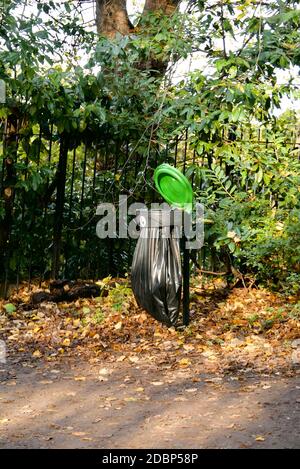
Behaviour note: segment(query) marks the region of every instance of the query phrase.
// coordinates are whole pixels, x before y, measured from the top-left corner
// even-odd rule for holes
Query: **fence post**
[[[190,321],[190,264],[190,250],[186,247],[187,239],[184,235],[183,240],[183,297],[182,301],[183,313],[183,326],[188,326]]]
[[[3,270],[4,277],[3,279],[0,271],[0,296],[7,297],[9,282],[9,265],[11,253],[10,239],[13,222],[13,214],[15,195],[16,171],[15,163],[17,159],[18,137],[19,122],[17,116],[11,114],[5,123],[3,138],[3,155],[1,181],[0,192],[0,197],[3,202],[4,216],[0,222],[0,257],[1,270]],[[1,284],[2,280],[5,284]]]
[[[52,278],[56,279],[59,275],[60,261],[61,243],[63,223],[63,217],[65,197],[66,173],[67,168],[68,148],[68,140],[66,136],[62,135],[61,137],[59,159],[58,165],[57,180],[57,189],[56,198],[55,215],[53,231],[53,246],[52,269]]]

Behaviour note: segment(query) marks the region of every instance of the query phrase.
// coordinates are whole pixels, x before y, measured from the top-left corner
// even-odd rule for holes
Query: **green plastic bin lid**
[[[174,167],[168,164],[164,163],[157,167],[154,173],[154,179],[155,185],[159,193],[160,193],[167,203],[176,207],[189,210],[191,207],[193,200],[193,192],[192,187],[189,181],[186,177],[181,171]]]

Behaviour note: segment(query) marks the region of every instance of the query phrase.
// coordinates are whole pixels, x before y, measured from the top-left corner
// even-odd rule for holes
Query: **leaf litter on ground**
[[[114,287],[110,288],[107,296],[77,300],[72,303],[45,303],[29,308],[31,291],[24,285],[8,301],[0,300],[0,338],[5,340],[10,354],[20,354],[33,360],[43,359],[55,362],[61,360],[66,356],[82,356],[100,358],[115,361],[126,361],[137,367],[144,362],[153,363],[173,369],[188,369],[196,363],[201,366],[204,371],[223,374],[235,370],[246,372],[251,369],[270,373],[282,370],[294,374],[300,363],[300,304],[295,297],[287,299],[281,295],[264,289],[220,288],[213,282],[204,288],[195,287],[191,292],[191,323],[186,329],[165,326],[156,321],[137,306],[127,280],[114,279]],[[109,372],[104,367],[99,374],[99,379],[105,380],[109,379]],[[84,380],[79,375],[75,380]]]

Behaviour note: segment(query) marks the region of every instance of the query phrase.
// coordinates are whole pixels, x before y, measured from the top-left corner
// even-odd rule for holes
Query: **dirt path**
[[[142,362],[135,364],[93,361],[68,362],[64,360],[61,364],[45,363],[41,361],[17,363],[11,361],[5,365],[0,365],[0,448],[300,448],[300,376],[286,377],[278,374],[273,377],[248,373],[220,376],[203,375],[196,370],[173,370]]]

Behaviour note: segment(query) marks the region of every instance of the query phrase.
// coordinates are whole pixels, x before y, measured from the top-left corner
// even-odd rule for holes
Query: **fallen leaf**
[[[126,356],[125,355],[121,355],[123,356],[118,357],[116,361],[119,362],[121,362],[125,360]]]
[[[79,319],[74,319],[73,321],[73,325],[75,328],[80,326],[81,322],[81,320]]]
[[[188,351],[192,351],[196,348],[191,344],[184,344],[183,347],[184,350]]]
[[[231,424],[225,427],[227,429],[231,429],[235,427],[237,425],[234,423]]]
[[[7,387],[8,386],[16,386],[17,384],[17,382],[13,380],[12,380],[10,381],[9,381],[5,383]]]
[[[71,339],[67,338],[62,342],[62,345],[67,347],[70,346],[70,340]]]
[[[102,422],[102,418],[98,418],[96,419],[91,423],[95,424],[100,422],[101,420]]]
[[[131,357],[129,357],[129,361],[133,362],[131,363],[135,363],[139,362],[139,357],[133,356]]]
[[[191,365],[191,361],[187,358],[183,358],[179,361],[179,365],[182,366],[189,366]]]
[[[222,378],[220,377],[211,377],[213,378],[209,378],[205,379],[205,382],[212,383],[220,383],[222,382]]]
[[[123,325],[122,321],[119,321],[114,327],[115,330],[121,330],[123,326]]]

